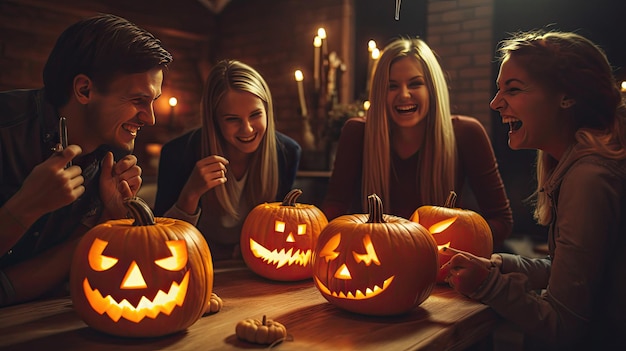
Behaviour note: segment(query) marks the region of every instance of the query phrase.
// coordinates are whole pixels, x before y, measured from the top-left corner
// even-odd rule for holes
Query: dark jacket
[[[15,90],[0,93],[0,206],[7,202],[19,189],[33,168],[51,156],[55,145],[59,142],[58,127],[59,118],[55,108],[45,100],[45,93],[43,89],[37,90]],[[100,170],[100,163],[106,152],[103,147],[90,154],[82,155],[73,162],[82,167],[86,192],[77,200],[69,205],[43,216],[33,224],[14,247],[6,254],[0,258],[0,268],[4,268],[33,257],[65,240],[82,224],[91,227],[100,216],[102,207],[99,197],[98,175]]]
[[[508,254],[502,254],[503,260],[501,271],[493,267],[485,284],[471,296],[491,306],[495,311],[516,324],[527,333],[527,349],[538,350],[594,350],[600,347],[607,350],[623,349],[626,332],[626,282],[623,278],[626,266],[626,160],[616,161],[596,155],[584,155],[576,144],[566,152],[542,188],[549,196],[553,215],[548,238],[550,256],[543,259],[534,259]],[[543,294],[534,293],[542,288]]]
[[[175,204],[196,163],[201,157],[201,134],[200,129],[196,129],[165,144],[162,149],[160,158],[155,205],[155,216],[163,216]],[[200,228],[208,243],[214,260],[222,260],[241,256],[238,248],[239,238],[245,214],[238,224],[233,227],[226,227],[221,224],[221,211],[214,191],[208,191],[202,198],[199,205],[201,209],[200,217],[209,216],[209,218],[201,218],[202,222],[209,223],[210,231],[204,228]],[[279,187],[274,201],[282,201],[285,195],[290,191],[295,180],[301,154],[301,148],[297,142],[282,133],[276,132],[279,174]],[[183,213],[177,213],[177,218],[198,223],[198,218],[191,219]]]

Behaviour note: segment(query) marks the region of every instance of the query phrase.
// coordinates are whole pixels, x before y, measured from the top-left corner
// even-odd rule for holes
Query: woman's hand
[[[460,251],[451,258],[449,262],[441,267],[440,269],[446,278],[446,282],[459,293],[468,296],[475,292],[487,278],[491,268],[495,266],[493,262],[485,258],[477,256],[467,252]]]
[[[226,174],[226,166],[229,162],[226,158],[216,155],[211,155],[196,162],[195,166],[190,176],[182,190],[177,203],[177,207],[187,213],[192,214],[196,212],[199,200],[203,194],[219,185],[223,184],[227,181]]]

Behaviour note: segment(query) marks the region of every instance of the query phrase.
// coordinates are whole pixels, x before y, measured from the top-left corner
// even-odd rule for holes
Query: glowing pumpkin
[[[454,208],[456,200],[456,193],[452,190],[444,206],[421,206],[414,212],[410,219],[415,222],[419,223],[428,229],[437,243],[438,247],[439,261],[440,266],[448,262],[454,254],[450,251],[445,252],[441,250],[444,246],[468,252],[481,257],[490,258],[493,250],[493,239],[491,230],[485,219],[479,214],[471,210],[458,208]],[[437,283],[444,283],[445,276],[440,274],[437,278]]]
[[[436,243],[428,231],[419,224],[400,217],[382,214],[383,207],[380,198],[376,194],[368,196],[369,214],[343,215],[332,220],[321,233],[313,257],[313,271],[314,283],[325,299],[336,306],[349,311],[370,315],[394,315],[407,312],[422,303],[430,294],[434,286],[438,268]]]
[[[327,225],[328,220],[321,210],[313,205],[296,203],[296,199],[303,193],[300,189],[294,189],[287,194],[282,202],[265,203],[257,206],[248,214],[244,222],[240,239],[240,244],[243,258],[246,264],[251,270],[259,275],[269,279],[283,281],[293,281],[306,279],[312,277],[311,262],[311,256],[320,232]]]
[[[85,323],[93,328],[109,334],[132,337],[151,337],[169,334],[185,329],[197,321],[209,307],[213,284],[213,269],[211,256],[207,243],[199,231],[189,223],[169,218],[155,218],[147,204],[141,198],[133,197],[124,201],[133,219],[112,220],[94,227],[82,237],[74,253],[70,277],[71,296],[75,310]]]

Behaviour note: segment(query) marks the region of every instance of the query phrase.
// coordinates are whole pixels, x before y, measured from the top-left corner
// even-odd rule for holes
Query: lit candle
[[[327,35],[325,29],[321,27],[321,28],[318,29],[318,35],[320,38],[322,42],[322,52],[325,59],[328,54],[327,41]]]
[[[370,105],[371,105],[369,100],[367,100],[363,102],[363,107],[364,111],[368,111],[370,107]]]
[[[375,41],[374,40],[370,40],[368,43],[368,51],[371,52],[377,47],[377,45]]]
[[[368,73],[368,79],[367,77],[366,87],[367,87],[366,91],[369,95],[369,89],[371,85],[371,81],[373,76],[375,65],[380,55],[380,52],[378,48],[373,48],[370,55],[371,59],[371,67]]]
[[[315,36],[313,44],[314,46],[314,76],[315,88],[316,92],[319,90],[320,86],[319,76],[320,72],[320,48],[322,45],[322,41],[321,37],[317,36]]]
[[[373,66],[373,61],[372,54],[373,50],[376,49],[376,43],[373,39],[368,42],[368,62],[366,80],[366,93],[369,92],[369,87]]]
[[[295,79],[297,82],[299,98],[300,105],[301,109],[301,113],[303,117],[306,117],[308,113],[307,112],[306,104],[304,95],[303,80],[303,74],[301,70],[296,70],[295,73]]]

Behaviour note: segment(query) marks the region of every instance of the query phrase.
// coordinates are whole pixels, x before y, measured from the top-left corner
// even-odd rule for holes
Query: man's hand
[[[116,219],[125,218],[127,212],[122,199],[136,195],[142,183],[141,175],[142,171],[137,164],[137,158],[133,155],[128,155],[117,162],[114,162],[113,154],[109,151],[105,156],[102,161],[101,173],[99,181],[100,189],[100,195],[103,203],[104,209],[101,219],[101,222],[111,219]]]
[[[0,254],[4,254],[15,245],[31,225],[43,215],[56,210],[72,203],[85,192],[82,170],[79,166],[72,166],[65,169],[66,164],[83,151],[78,145],[71,145],[63,150],[56,152],[46,160],[34,168],[24,181],[20,188],[2,207],[5,221],[0,222]]]
[[[81,167],[73,166],[65,169],[66,164],[82,153],[82,149],[77,145],[70,145],[63,150],[56,152],[46,160],[35,167],[25,180],[18,192],[5,204],[13,215],[24,215],[23,224],[28,226],[42,215],[65,206],[73,202],[85,192],[84,181]]]

